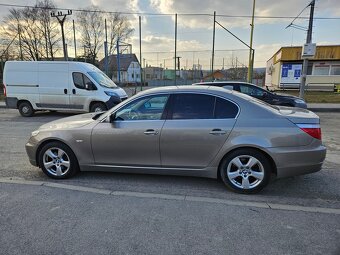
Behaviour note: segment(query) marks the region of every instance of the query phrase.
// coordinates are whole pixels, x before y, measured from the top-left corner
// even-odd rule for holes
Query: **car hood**
[[[79,128],[87,125],[96,121],[92,118],[99,113],[85,113],[87,114],[82,114],[64,118],[47,123],[39,127],[39,131],[47,130],[66,129],[70,129]]]
[[[280,96],[278,97],[283,98],[295,100],[296,99],[303,100],[302,98],[295,96],[290,95],[288,94],[280,93],[276,93],[273,95]]]

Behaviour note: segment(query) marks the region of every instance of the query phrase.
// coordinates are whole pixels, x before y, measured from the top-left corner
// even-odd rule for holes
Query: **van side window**
[[[83,74],[78,72],[74,72],[72,75],[73,77],[73,81],[75,86],[80,89],[85,89],[85,86],[83,78]]]

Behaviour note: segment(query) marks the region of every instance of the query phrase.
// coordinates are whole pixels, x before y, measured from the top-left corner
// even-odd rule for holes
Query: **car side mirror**
[[[115,114],[109,114],[106,118],[105,122],[109,123],[113,123],[115,119]]]

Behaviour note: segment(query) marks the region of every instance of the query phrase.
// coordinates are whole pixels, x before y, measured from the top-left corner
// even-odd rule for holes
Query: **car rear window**
[[[218,119],[234,118],[236,117],[238,112],[238,106],[231,102],[217,97],[216,99],[215,112],[215,118]]]

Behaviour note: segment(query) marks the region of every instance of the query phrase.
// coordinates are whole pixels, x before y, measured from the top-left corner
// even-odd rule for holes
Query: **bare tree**
[[[109,34],[108,32],[109,37],[108,48],[108,54],[113,54],[113,53],[115,49],[118,37],[120,41],[123,41],[127,39],[133,34],[134,30],[131,26],[131,25],[126,16],[123,16],[119,13],[115,13],[113,14],[109,14],[107,20],[108,18],[108,28]]]
[[[54,60],[55,55],[58,50],[57,46],[60,41],[59,30],[59,26],[58,22],[54,19],[52,19],[50,15],[50,11],[55,10],[56,8],[55,4],[50,0],[44,0],[37,2],[36,7],[42,7],[38,9],[39,24],[38,28],[44,37],[45,54],[45,58]]]
[[[55,7],[51,0],[43,0],[38,2],[35,6],[40,8],[31,8],[17,9],[13,8],[9,10],[9,14],[5,17],[3,23],[4,37],[8,39],[15,38],[15,45],[18,47],[19,51],[17,52],[19,57],[29,60],[38,60],[42,58],[49,58],[50,55],[53,60],[57,49],[57,43],[61,40],[57,38],[58,32],[57,24],[50,18],[49,12]]]
[[[87,50],[87,54],[86,58],[90,60],[90,62],[94,64],[97,58],[98,53],[102,46],[103,41],[104,29],[103,20],[100,15],[98,11],[100,11],[98,7],[92,6],[88,8],[86,12],[80,12],[77,16],[77,20],[81,28],[81,41],[84,46]]]

